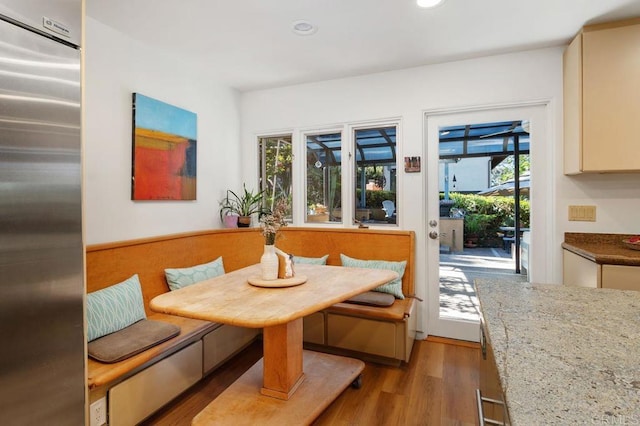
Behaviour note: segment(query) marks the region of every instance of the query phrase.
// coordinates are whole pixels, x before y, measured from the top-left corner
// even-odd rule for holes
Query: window
[[[396,194],[397,188],[397,140],[400,126],[397,120],[364,125],[345,124],[324,130],[315,130],[301,133],[299,138],[293,138],[291,134],[259,137],[260,175],[261,188],[265,191],[266,207],[272,207],[276,199],[285,196],[292,207],[289,218],[293,219],[291,212],[295,211],[296,221],[300,220],[310,224],[343,224],[347,226],[360,223],[375,225],[395,224],[399,207]],[[299,159],[294,169],[293,161],[294,153]],[[293,185],[293,178],[302,185]],[[297,146],[291,146],[294,139]]]
[[[330,133],[312,134],[305,134],[306,146],[306,178],[307,182],[306,189],[306,222],[342,222],[342,211],[341,207],[342,193],[341,153],[342,145],[342,135],[339,131]]]
[[[265,191],[266,207],[273,209],[275,201],[282,197],[286,198],[289,206],[288,219],[291,220],[291,214],[293,205],[292,192],[292,139],[291,135],[280,136],[260,137],[259,142],[261,189]]]
[[[355,149],[355,204],[354,209],[356,221],[366,223],[396,223],[397,212],[398,208],[396,194],[397,184],[396,180],[397,166],[396,147],[397,125],[383,127],[365,128],[358,128],[354,130]]]

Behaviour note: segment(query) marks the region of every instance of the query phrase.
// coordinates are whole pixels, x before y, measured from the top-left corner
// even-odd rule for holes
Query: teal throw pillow
[[[398,299],[403,299],[405,298],[402,292],[402,279],[406,266],[406,261],[363,260],[351,258],[343,254],[340,254],[342,265],[346,267],[353,267],[375,269],[384,269],[391,270],[398,273],[398,278],[388,283],[382,285],[372,290],[374,291],[391,294]]]
[[[142,293],[138,275],[136,274],[127,280],[98,291],[87,294],[87,341],[91,341],[103,336],[116,332],[146,318]]]
[[[329,255],[327,253],[327,255],[317,258],[308,257],[296,256],[293,257],[294,264],[303,264],[322,265],[326,265],[326,262]]]
[[[171,290],[175,290],[209,279],[222,275],[225,273],[222,257],[220,257],[211,262],[186,268],[181,268],[165,269],[166,280],[170,289]]]

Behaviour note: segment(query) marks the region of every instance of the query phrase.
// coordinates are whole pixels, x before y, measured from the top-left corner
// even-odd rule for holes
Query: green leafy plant
[[[453,207],[462,210],[465,214],[465,235],[474,234],[478,235],[478,244],[487,247],[500,247],[502,244],[502,240],[499,236],[501,226],[513,226],[515,211],[515,201],[513,197],[509,196],[482,196],[475,194],[469,194],[451,193],[450,198],[455,201]],[[529,201],[525,199],[520,199],[520,225],[523,227],[529,227],[530,213],[530,206]],[[486,222],[484,228],[477,226],[480,221]],[[477,218],[469,218],[475,215],[485,216],[485,219]],[[491,220],[487,220],[490,216]]]
[[[263,214],[267,212],[263,207],[263,203],[265,195],[265,191],[263,190],[256,193],[247,189],[245,184],[243,184],[243,192],[239,195],[235,192],[231,190],[227,190],[227,195],[220,203],[220,217],[222,221],[224,215],[234,214],[240,216],[250,216],[256,213]]]
[[[470,214],[464,217],[464,229],[466,234],[473,235],[478,235],[485,232],[486,229],[489,225],[494,219],[493,215],[479,214]]]

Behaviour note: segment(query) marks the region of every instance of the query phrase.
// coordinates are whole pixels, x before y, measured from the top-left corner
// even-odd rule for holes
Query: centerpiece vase
[[[264,252],[262,256],[260,261],[262,273],[262,280],[276,280],[278,276],[279,261],[275,249],[274,245],[264,244]]]

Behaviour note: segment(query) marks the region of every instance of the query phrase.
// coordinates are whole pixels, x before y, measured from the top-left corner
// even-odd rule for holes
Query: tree
[[[263,188],[265,192],[266,203],[267,207],[272,208],[275,200],[284,197],[288,202],[288,206],[291,206],[292,188],[292,162],[293,156],[290,138],[279,137],[281,138],[265,138],[261,140],[261,148],[264,152],[265,160],[264,165],[266,182],[263,182]]]
[[[509,155],[491,171],[491,185],[494,186],[499,185],[509,180],[514,178],[514,155]],[[519,171],[520,175],[526,172],[530,171],[530,158],[529,154],[521,154],[519,160]]]

